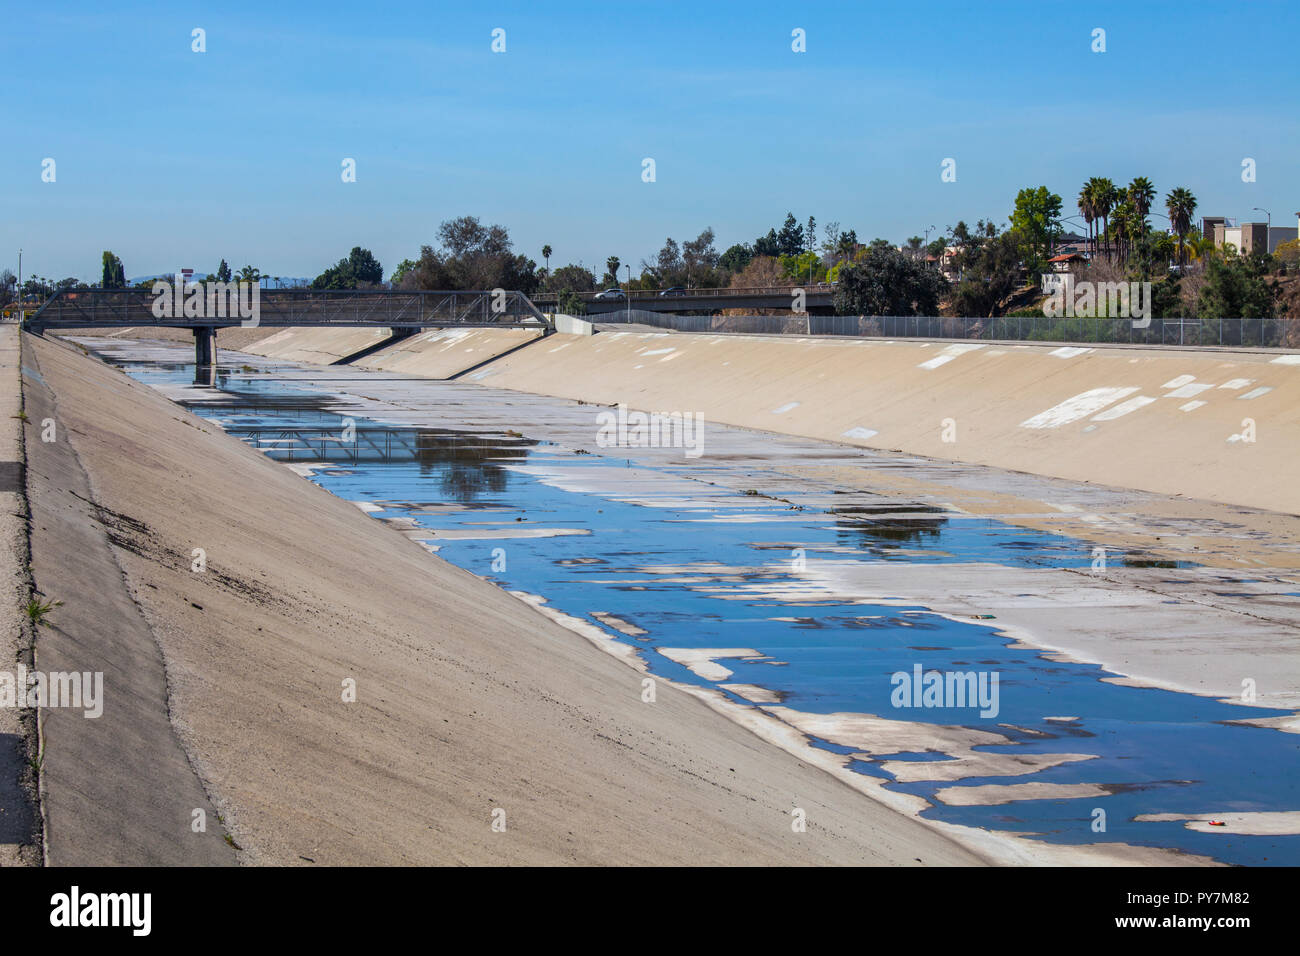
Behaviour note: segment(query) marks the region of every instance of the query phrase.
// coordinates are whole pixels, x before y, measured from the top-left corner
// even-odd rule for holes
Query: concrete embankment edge
[[[4,622],[0,632],[0,671],[15,676],[20,667],[31,667],[32,626],[23,609],[31,594],[27,533],[27,506],[25,490],[25,465],[20,336],[16,322],[0,324],[0,580],[6,582],[3,602]],[[39,864],[41,857],[36,767],[39,751],[35,713],[8,706],[0,709],[0,866]]]

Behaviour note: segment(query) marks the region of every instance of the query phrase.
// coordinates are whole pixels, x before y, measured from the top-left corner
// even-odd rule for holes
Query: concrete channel
[[[1183,860],[1279,864],[1300,861],[1299,684],[1297,546],[1293,531],[1268,512],[707,423],[699,458],[675,448],[601,447],[597,433],[607,406],[371,369],[311,367],[250,355],[222,368],[217,390],[192,388],[181,351],[162,344],[83,339],[84,346],[447,560],[500,585],[656,679],[693,689],[726,715],[861,787],[886,804],[1008,858],[1050,858],[1054,850],[1173,853]],[[999,677],[997,705],[973,709],[899,694],[897,675],[976,672]]]

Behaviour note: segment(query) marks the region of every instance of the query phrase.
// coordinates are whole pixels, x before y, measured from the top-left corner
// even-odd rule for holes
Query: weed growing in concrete
[[[36,626],[48,626],[47,615],[53,610],[62,605],[63,601],[55,601],[43,602],[33,597],[28,599],[24,607],[24,612],[30,622]]]

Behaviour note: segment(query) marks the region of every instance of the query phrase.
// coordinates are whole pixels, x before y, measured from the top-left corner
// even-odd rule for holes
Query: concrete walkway
[[[40,709],[46,861],[49,865],[232,865],[236,857],[173,729],[170,718],[165,665],[154,636],[127,589],[109,542],[129,529],[129,519],[99,506],[76,451],[77,436],[41,373],[39,356],[30,348],[24,358],[23,385],[29,424],[28,489],[33,515],[31,545],[34,581],[46,601],[61,601],[37,635],[35,666],[41,673],[79,672],[85,685],[87,675],[102,674],[102,700],[95,707],[47,707]],[[205,830],[194,832],[195,811],[202,811]],[[41,440],[52,424],[54,441]],[[86,715],[103,706],[99,717]]]
[[[23,489],[23,433],[19,337],[17,323],[0,323],[0,581],[4,581],[2,624],[0,628],[0,671],[13,675],[20,663],[29,663],[30,638],[24,627],[22,608],[29,595],[25,573],[27,543]],[[37,818],[34,795],[34,775],[29,764],[29,745],[35,743],[34,721],[15,708],[0,707],[0,866],[39,862]]]

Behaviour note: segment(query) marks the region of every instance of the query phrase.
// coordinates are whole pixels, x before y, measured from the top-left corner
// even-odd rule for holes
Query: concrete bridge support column
[[[195,375],[194,384],[204,386],[215,386],[216,359],[217,355],[215,327],[194,327],[193,332],[195,343]]]

